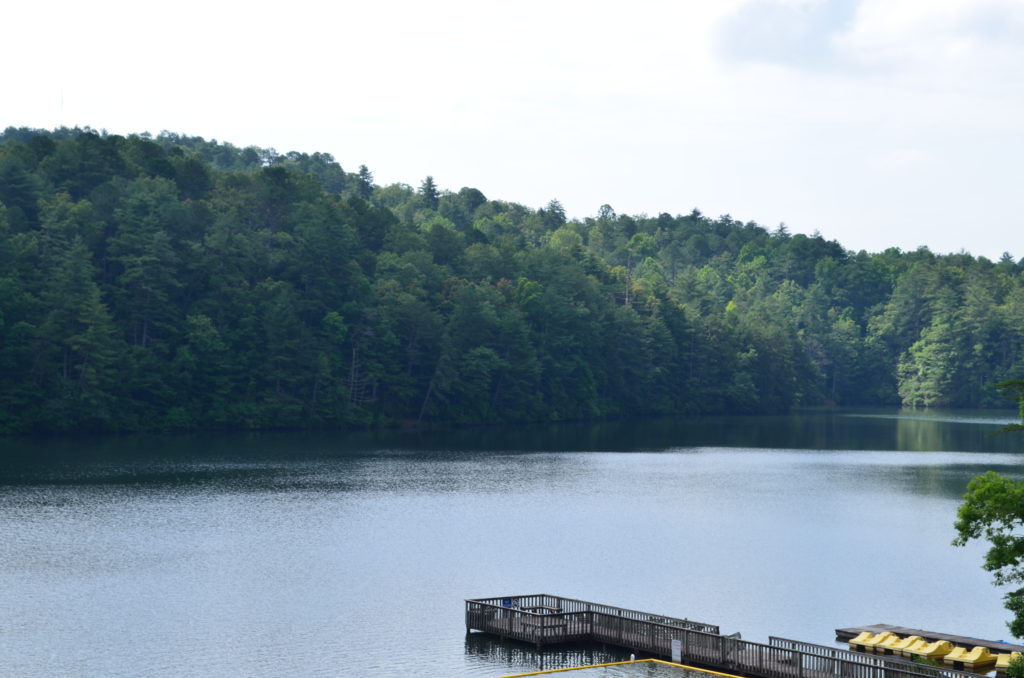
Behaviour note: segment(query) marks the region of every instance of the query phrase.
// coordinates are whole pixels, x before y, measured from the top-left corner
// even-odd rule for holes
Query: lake
[[[167,435],[0,441],[0,660],[4,674],[26,678],[61,676],[493,676],[606,658],[591,648],[554,648],[539,655],[529,647],[464,633],[464,598],[548,593],[713,623],[757,642],[774,635],[831,644],[836,627],[888,623],[994,639],[1008,639],[1000,592],[981,568],[984,545],[952,548],[954,514],[970,477],[990,469],[1020,477],[1024,436],[988,436],[1015,413],[807,412],[792,416],[690,418],[423,433],[289,433]]]

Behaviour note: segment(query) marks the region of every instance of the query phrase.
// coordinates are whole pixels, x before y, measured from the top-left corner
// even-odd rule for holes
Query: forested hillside
[[[604,205],[593,218],[569,222],[557,200],[539,209],[488,198],[473,187],[447,192],[428,177],[418,186],[376,186],[367,167],[348,173],[328,154],[285,154],[175,135],[121,137],[82,130],[7,129],[0,138],[0,432],[383,425],[401,422],[459,423],[555,420],[662,413],[775,412],[806,405],[1006,406],[994,383],[1024,376],[1024,269],[1007,254],[998,263],[966,254],[938,256],[926,250],[851,253],[835,242],[702,214],[626,216]]]

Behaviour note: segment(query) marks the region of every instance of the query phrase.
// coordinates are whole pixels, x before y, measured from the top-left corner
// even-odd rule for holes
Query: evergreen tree
[[[356,186],[356,192],[359,197],[365,200],[369,200],[372,195],[374,187],[372,174],[366,165],[360,165],[358,173],[358,180]]]
[[[938,256],[927,250],[852,253],[825,239],[702,214],[621,216],[605,204],[592,219],[570,220],[556,200],[537,210],[487,197],[474,188],[443,192],[428,176],[417,190],[403,183],[377,188],[367,167],[347,176],[330,154],[283,153],[172,134],[122,137],[86,130],[8,130],[0,134],[0,396],[0,431],[230,427],[384,425],[404,421],[475,423],[671,413],[774,412],[811,404],[997,406],[992,383],[1024,378],[1024,278],[1011,255],[994,262],[964,254]]]
[[[439,206],[440,196],[439,192],[435,184],[432,176],[427,176],[421,184],[419,191],[423,203],[427,209],[433,210],[437,210]]]

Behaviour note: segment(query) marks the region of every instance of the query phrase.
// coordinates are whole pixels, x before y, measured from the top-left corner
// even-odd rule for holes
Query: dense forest
[[[628,216],[603,205],[592,218],[570,221],[556,199],[538,209],[488,198],[475,188],[445,191],[429,176],[418,185],[376,186],[368,168],[346,173],[332,156],[247,148],[169,133],[123,137],[84,129],[37,130],[8,128],[0,137],[0,432],[357,426],[559,420],[671,413],[776,412],[813,405],[1007,407],[994,383],[1024,377],[1024,266],[1006,254],[997,262],[965,254],[939,256],[929,251],[852,252],[831,241],[701,213]]]

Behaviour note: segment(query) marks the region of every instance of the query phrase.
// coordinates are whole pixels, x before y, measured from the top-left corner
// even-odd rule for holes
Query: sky
[[[927,247],[937,253],[966,251],[996,260],[1005,251],[1024,258],[1024,0],[523,0],[501,3],[460,0],[234,2],[181,0],[176,3],[38,0],[5,6],[0,53],[5,72],[0,87],[0,127],[88,126],[119,134],[170,131],[248,146],[332,154],[348,172],[367,164],[379,185],[401,182],[415,187],[429,174],[443,190],[476,187],[489,197],[540,207],[558,198],[571,218],[593,216],[604,203],[620,214],[703,213],[823,236],[852,250]]]

